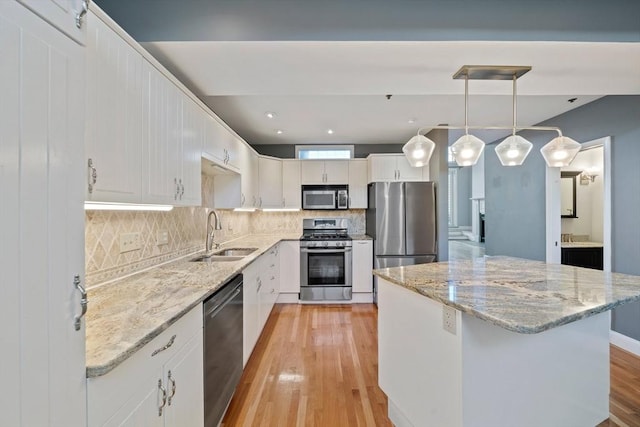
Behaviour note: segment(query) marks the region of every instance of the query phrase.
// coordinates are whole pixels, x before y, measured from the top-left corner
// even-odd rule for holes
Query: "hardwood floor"
[[[387,396],[378,388],[377,373],[377,309],[371,304],[327,305],[276,304],[246,368],[223,422],[224,426],[392,426],[387,417]]]
[[[377,385],[377,308],[370,304],[338,305],[329,306],[321,305],[276,304],[242,377],[223,422],[222,426],[392,426],[387,415],[387,398]],[[611,387],[610,404],[611,418],[596,427],[640,427],[640,358],[611,345]]]

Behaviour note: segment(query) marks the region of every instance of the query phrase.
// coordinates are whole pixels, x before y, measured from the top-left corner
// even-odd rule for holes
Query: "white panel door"
[[[320,160],[303,160],[301,164],[301,180],[302,184],[325,184],[325,162]]]
[[[263,208],[280,208],[283,206],[282,193],[283,184],[282,167],[282,161],[278,159],[259,156],[259,194],[258,207]]]
[[[349,160],[328,160],[324,162],[325,170],[325,183],[332,184],[347,184],[349,180]]]
[[[259,310],[259,294],[261,287],[259,275],[260,264],[260,258],[248,266],[243,272],[243,366],[245,366],[250,356],[258,338]]]
[[[182,151],[178,159],[182,166],[180,194],[178,200],[179,204],[191,206],[200,206],[201,202],[201,160],[203,140],[205,113],[197,104],[185,95],[181,93],[182,101],[182,118],[181,145]]]
[[[23,4],[43,18],[52,25],[78,42],[84,44],[86,36],[86,23],[87,19],[86,15],[78,21],[78,16],[83,10],[83,0],[18,0]]]
[[[203,359],[203,334],[200,330],[165,366],[165,380],[168,396],[167,405],[164,412],[165,420],[165,427],[202,426],[204,422]]]
[[[280,267],[279,275],[280,277],[280,293],[300,293],[300,245],[299,241],[281,241],[279,245]]]
[[[0,2],[0,49],[4,58],[0,63],[0,185],[3,202],[0,207],[0,267],[2,271],[0,307],[0,320],[5,327],[0,337],[0,362],[3,384],[0,394],[0,410],[3,425],[50,425],[81,426],[86,424],[86,394],[84,328],[82,321],[77,332],[74,327],[74,316],[80,313],[79,295],[74,286],[74,275],[84,278],[84,213],[83,209],[85,174],[83,158],[85,53],[82,47],[16,2]]]
[[[371,155],[368,157],[369,175],[368,182],[391,181],[395,181],[397,177],[396,163],[394,156],[384,155]]]
[[[353,278],[352,289],[353,292],[372,292],[373,276],[372,277],[373,261],[373,240],[353,240],[352,265]]]
[[[349,161],[349,209],[367,209],[367,200],[368,196],[367,189],[367,161],[363,159]]]
[[[96,172],[96,183],[87,185],[87,200],[115,202],[140,202],[141,198],[142,176],[141,172],[142,160],[142,56],[94,14],[90,13],[88,24],[87,63],[88,76],[87,85],[87,107],[86,154]]]
[[[104,427],[164,427],[164,416],[166,405],[162,414],[160,416],[159,407],[162,401],[162,393],[159,387],[158,381],[163,381],[162,385],[166,390],[167,385],[163,378],[162,371],[160,368],[157,375],[145,378],[138,378],[139,388],[133,395],[104,425]]]
[[[423,181],[423,167],[412,167],[407,160],[405,156],[401,154],[401,155],[394,156],[396,161],[396,168],[398,172],[397,179],[400,181]]]
[[[283,208],[301,209],[301,191],[300,168],[301,162],[298,160],[282,160]]]

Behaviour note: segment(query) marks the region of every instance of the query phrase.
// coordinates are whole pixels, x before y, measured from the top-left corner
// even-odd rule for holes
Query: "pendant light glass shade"
[[[515,166],[522,165],[532,148],[533,144],[524,138],[518,135],[511,135],[495,147],[495,151],[499,159],[503,166]]]
[[[421,167],[427,165],[435,148],[435,143],[428,138],[422,135],[416,135],[409,140],[403,147],[403,152],[412,167]]]
[[[473,135],[466,134],[461,137],[451,146],[451,150],[456,162],[460,166],[471,166],[476,164],[483,151],[485,144],[483,141]]]
[[[569,165],[573,160],[581,148],[581,144],[570,138],[565,136],[558,136],[544,146],[540,150],[546,162],[549,167],[564,167]]]

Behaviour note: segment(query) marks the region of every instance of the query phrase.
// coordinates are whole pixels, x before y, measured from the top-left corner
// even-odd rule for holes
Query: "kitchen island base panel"
[[[536,334],[521,334],[512,332],[456,310],[457,334],[453,335],[442,328],[442,304],[379,278],[378,324],[379,346],[379,385],[389,398],[389,417],[396,426],[446,425],[453,427],[505,426],[537,427],[542,425],[595,426],[609,417],[609,339],[610,313],[606,312]]]

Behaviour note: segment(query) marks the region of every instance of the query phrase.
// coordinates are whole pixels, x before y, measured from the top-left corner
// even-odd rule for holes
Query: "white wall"
[[[603,147],[598,147],[592,149],[581,151],[569,167],[561,169],[564,171],[583,171],[596,167],[598,177],[587,185],[580,184],[580,176],[577,177],[576,196],[576,209],[578,218],[562,218],[561,232],[564,234],[570,233],[576,235],[589,235],[589,241],[602,242],[603,238],[603,179],[602,175],[603,167]]]

